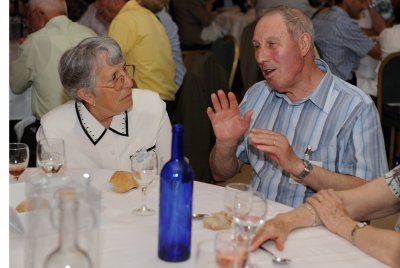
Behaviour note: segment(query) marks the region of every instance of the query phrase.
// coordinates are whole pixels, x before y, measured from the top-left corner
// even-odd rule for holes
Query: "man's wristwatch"
[[[305,159],[303,159],[304,168],[302,172],[298,175],[296,176],[298,180],[302,180],[310,173],[313,168],[313,165],[310,163],[311,162]]]

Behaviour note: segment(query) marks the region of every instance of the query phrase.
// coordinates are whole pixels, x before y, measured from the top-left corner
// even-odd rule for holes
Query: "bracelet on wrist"
[[[353,228],[351,232],[351,236],[350,234],[352,244],[355,245],[356,245],[355,242],[355,235],[357,231],[358,230],[363,228],[368,225],[367,224],[366,222],[357,222],[355,226]]]
[[[317,226],[318,224],[317,219],[317,215],[315,210],[310,204],[306,203],[303,206],[310,211],[313,216],[313,225],[311,226]]]

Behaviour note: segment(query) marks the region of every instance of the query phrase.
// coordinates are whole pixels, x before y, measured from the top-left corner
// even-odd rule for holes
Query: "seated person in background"
[[[88,28],[73,22],[66,17],[67,11],[65,1],[61,0],[30,0],[28,3],[28,10],[26,16],[27,25],[29,28],[29,34],[22,45],[20,46],[18,56],[15,61],[11,62],[10,71],[10,88],[16,94],[20,94],[32,86],[32,108],[34,116],[38,119],[53,108],[69,100],[69,96],[63,89],[57,72],[57,68],[61,55],[68,49],[74,46],[85,38],[96,35],[93,31]]]
[[[364,0],[336,0],[334,5],[328,11],[318,13],[313,19],[313,23],[315,30],[315,43],[318,48],[322,58],[326,61],[333,74],[354,85],[357,85],[356,77],[354,72],[360,64],[360,59],[367,54],[376,59],[380,59],[380,48],[379,43],[370,40],[366,33],[360,28],[355,20],[359,18],[361,11],[367,8],[371,14],[373,27],[380,31],[385,28],[385,22],[378,12]]]
[[[157,17],[160,21],[164,27],[168,37],[171,46],[173,59],[175,64],[176,71],[175,78],[175,83],[178,88],[182,85],[183,79],[186,72],[186,68],[183,63],[181,47],[178,32],[178,28],[176,24],[173,20],[170,15],[165,8],[167,0],[138,0],[139,4],[153,12]]]
[[[162,100],[166,102],[168,115],[172,117],[175,106],[175,95],[178,89],[175,84],[175,67],[173,59],[171,47],[165,30],[160,22],[151,11],[143,7],[135,0],[125,2],[125,0],[99,0],[97,4],[98,10],[102,15],[110,24],[108,35],[118,42],[125,57],[126,63],[135,65],[136,70],[134,78],[139,88],[149,89],[159,93]]]
[[[65,51],[79,43],[82,39],[96,35],[93,31],[86,27],[73,22],[67,17],[67,7],[64,0],[29,0],[27,4],[27,9],[25,15],[25,19],[29,34],[19,48],[18,55],[16,59],[10,63],[10,88],[14,94],[20,94],[24,92],[32,86],[32,114],[39,120],[46,113],[52,109],[64,103],[70,99],[68,95],[64,90],[57,72],[57,67],[61,56]],[[29,166],[35,166],[36,158],[36,141],[35,136],[39,124],[38,120],[25,128],[24,134],[22,138],[22,142],[27,143],[30,148],[30,162]]]
[[[176,22],[178,26],[178,30],[181,43],[183,49],[199,49],[207,47],[212,41],[202,39],[201,36],[202,31],[207,27],[211,27],[212,24],[217,14],[212,11],[213,4],[215,0],[207,0],[203,1],[199,0],[173,0],[171,7],[173,11],[173,17]]]
[[[308,199],[307,203],[287,213],[278,214],[276,217],[266,222],[253,239],[252,244],[252,250],[256,249],[265,241],[273,239],[278,250],[283,250],[285,242],[290,232],[296,229],[301,228],[315,226],[321,223],[332,232],[337,234],[342,237],[351,242],[360,249],[375,258],[392,267],[400,267],[400,217],[395,228],[396,231],[376,228],[356,221],[359,220],[370,220],[387,216],[400,211],[400,165],[385,175],[359,187],[349,190],[336,192],[332,190],[323,190]]]
[[[106,21],[99,13],[96,5],[99,1],[100,0],[96,0],[94,3],[90,4],[84,14],[80,18],[77,22],[90,28],[94,31],[100,36],[107,36],[108,26],[109,28],[109,22]]]
[[[117,43],[112,38],[98,37],[86,39],[65,53],[60,60],[59,69],[60,78],[64,87],[74,99],[56,108],[41,118],[41,125],[37,134],[37,140],[45,138],[63,138],[65,143],[66,165],[71,168],[100,168],[118,170],[131,170],[130,157],[139,151],[154,149],[159,157],[169,158],[172,138],[171,127],[165,108],[165,103],[160,99],[159,95],[149,90],[131,88],[136,85],[129,76],[121,50]]]
[[[385,28],[379,35],[378,39],[380,44],[381,52],[381,61],[390,54],[396,52],[400,51],[400,0],[391,0],[392,7],[395,26],[394,24],[392,27]],[[357,86],[361,88],[365,92],[370,95],[376,102],[377,92],[377,79],[379,68],[380,61],[377,61],[367,56],[361,60],[361,64],[356,72],[357,76]],[[396,133],[396,138],[395,157],[393,165],[394,166],[400,165],[400,132],[398,129]]]
[[[327,64],[313,55],[313,28],[310,19],[300,10],[284,6],[278,6],[268,10],[259,20],[254,31],[253,42],[256,60],[266,80],[257,83],[248,89],[239,108],[235,95],[230,92],[227,97],[221,90],[210,96],[215,110],[209,107],[207,111],[216,136],[216,143],[210,155],[210,164],[215,181],[223,181],[235,175],[244,163],[250,164],[253,169],[252,187],[263,193],[270,199],[294,207],[304,202],[305,198],[322,189],[332,188],[336,190],[343,190],[361,185],[387,171],[387,162],[382,131],[376,107],[370,98],[359,89],[352,86],[332,74]]]

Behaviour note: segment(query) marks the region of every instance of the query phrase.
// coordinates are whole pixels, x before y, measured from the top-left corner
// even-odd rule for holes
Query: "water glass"
[[[248,256],[247,243],[246,239],[232,231],[223,231],[217,233],[215,237],[215,256],[218,267],[223,268],[241,268],[246,267]]]
[[[44,171],[49,178],[54,174],[59,172],[59,171],[64,164],[65,158],[65,153],[64,140],[59,138],[51,138],[47,139],[43,139],[38,142],[37,147],[37,163],[40,168]]]
[[[155,151],[141,151],[132,156],[131,160],[131,164],[133,175],[135,179],[139,184],[139,186],[142,192],[142,202],[141,207],[135,210],[136,213],[143,216],[146,216],[154,214],[154,210],[147,207],[146,194],[148,186],[150,185],[157,175],[157,156]]]
[[[249,184],[238,182],[232,182],[234,183],[230,183],[225,186],[224,201],[225,210],[229,215],[233,215],[232,214],[234,203],[234,198],[237,192],[247,191],[251,190],[251,185]]]

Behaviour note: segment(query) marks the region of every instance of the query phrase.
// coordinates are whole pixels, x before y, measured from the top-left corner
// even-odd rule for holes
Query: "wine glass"
[[[157,175],[157,154],[153,151],[141,151],[132,156],[131,161],[131,165],[134,177],[139,184],[142,194],[142,198],[141,207],[135,210],[136,213],[140,215],[145,216],[154,214],[154,210],[147,207],[146,200],[146,192],[149,185],[150,185]]]
[[[265,198],[263,194],[258,192],[250,191],[241,191],[236,194],[234,199],[233,216],[234,222],[241,235],[245,237],[247,246],[248,256],[247,263],[246,267],[256,267],[250,263],[250,245],[251,239],[258,229],[263,225],[266,220],[267,214],[267,203]]]
[[[234,198],[236,194],[237,193],[243,191],[247,191],[251,190],[251,185],[246,183],[236,182],[232,182],[234,183],[228,183],[225,187],[224,198],[224,202],[225,210],[228,214],[228,215],[232,216],[232,213],[234,205]]]
[[[38,142],[37,147],[37,163],[40,168],[44,171],[49,178],[55,173],[56,173],[60,170],[64,163],[65,154],[64,143],[63,139],[55,138],[51,138],[47,139],[43,139]]]
[[[29,148],[27,144],[21,143],[10,143],[9,146],[9,173],[13,179],[18,180],[20,175],[24,172],[28,165],[29,161]]]

